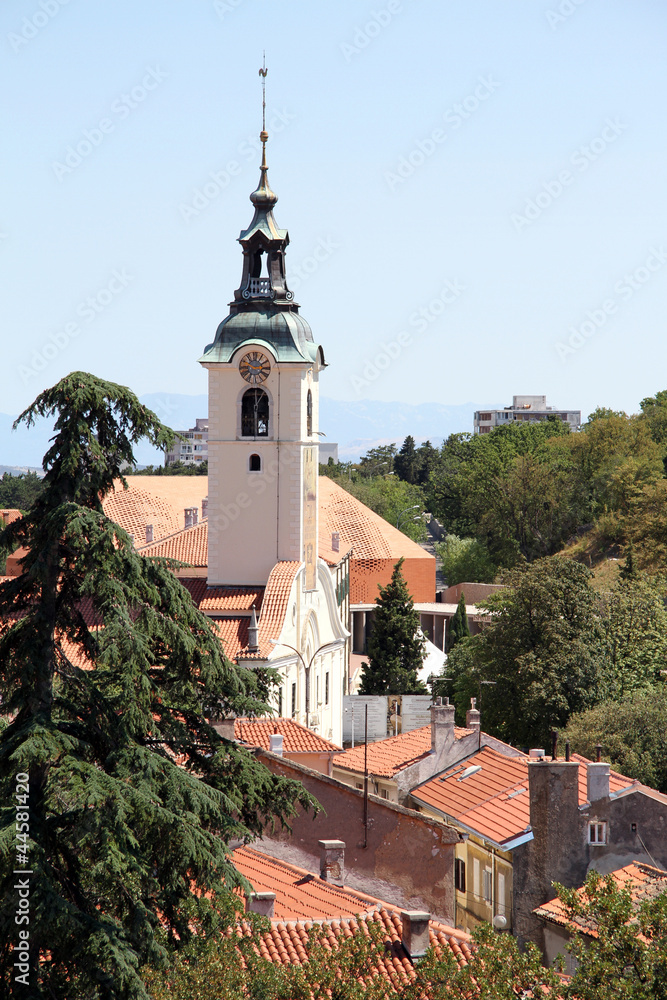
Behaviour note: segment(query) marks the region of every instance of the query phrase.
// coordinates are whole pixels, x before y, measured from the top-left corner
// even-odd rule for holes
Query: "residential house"
[[[341,748],[290,718],[271,718],[239,718],[226,720],[215,726],[222,736],[228,736],[250,748],[261,748],[298,763],[313,770],[332,776],[334,754],[342,752]]]

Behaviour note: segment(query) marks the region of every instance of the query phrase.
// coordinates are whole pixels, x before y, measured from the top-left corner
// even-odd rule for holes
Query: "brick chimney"
[[[345,842],[338,840],[319,840],[320,854],[320,877],[334,885],[340,886],[344,886],[344,877]]]
[[[252,892],[246,898],[246,912],[252,912],[270,918],[274,917],[276,893],[272,892]]]
[[[425,955],[429,947],[429,926],[430,916],[429,912],[413,911],[401,911],[402,925],[402,944],[414,964]]]
[[[449,704],[449,699],[438,697],[431,706],[431,748],[436,757],[441,757],[454,742],[454,727],[455,707]]]
[[[479,731],[481,723],[479,710],[476,707],[477,698],[471,697],[471,707],[466,714],[466,728]]]
[[[588,801],[590,802],[609,797],[610,783],[610,764],[602,762],[590,763],[587,766],[587,793]]]

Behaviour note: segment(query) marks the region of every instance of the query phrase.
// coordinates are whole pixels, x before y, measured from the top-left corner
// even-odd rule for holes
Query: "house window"
[[[297,686],[294,681],[291,688],[291,714],[292,718],[296,717],[296,696]]]
[[[329,705],[329,672],[327,671],[325,675],[325,705]]]
[[[589,835],[588,840],[589,844],[606,844],[607,840],[606,833],[607,822],[594,821],[589,823]]]
[[[242,436],[249,437],[268,436],[269,416],[269,397],[261,388],[247,389],[242,398],[241,427]]]
[[[492,903],[493,883],[493,878],[491,869],[485,867],[483,874],[483,894],[484,900],[488,903]]]
[[[466,866],[464,860],[457,858],[455,861],[454,872],[455,888],[459,891],[465,893],[466,889]]]
[[[389,795],[388,794],[388,790],[383,788],[381,791],[381,797],[384,799],[388,799]]]
[[[261,457],[257,454],[251,454],[249,458],[249,472],[261,472]]]
[[[311,390],[308,390],[307,397],[307,405],[306,409],[307,421],[307,436],[312,436],[312,394]]]

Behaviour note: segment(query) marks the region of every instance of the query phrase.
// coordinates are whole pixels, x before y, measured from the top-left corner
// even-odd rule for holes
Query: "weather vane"
[[[266,78],[268,71],[265,62],[265,50],[263,53],[263,65],[258,74],[262,77],[262,133],[264,137],[261,142],[265,142],[268,137],[265,126],[265,106],[266,108],[265,96]]]

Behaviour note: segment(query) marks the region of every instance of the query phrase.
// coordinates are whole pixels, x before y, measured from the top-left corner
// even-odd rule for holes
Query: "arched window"
[[[261,472],[261,457],[257,454],[251,454],[249,458],[249,472]]]
[[[307,397],[307,436],[312,436],[312,394],[311,390],[308,390]]]
[[[269,397],[261,388],[247,389],[242,398],[241,429],[242,436],[251,437],[268,436],[269,418]]]

